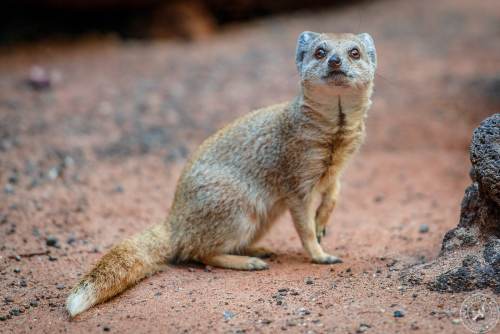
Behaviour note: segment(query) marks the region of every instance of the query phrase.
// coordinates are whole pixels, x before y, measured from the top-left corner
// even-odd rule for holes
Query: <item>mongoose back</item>
[[[196,261],[212,266],[241,270],[260,270],[269,267],[260,257],[270,252],[255,245],[269,229],[278,216],[288,209],[305,251],[315,263],[330,264],[341,262],[339,258],[324,251],[320,244],[329,217],[337,201],[340,185],[339,179],[345,164],[362,143],[365,133],[364,121],[371,102],[374,75],[377,61],[374,43],[369,34],[323,34],[305,31],[299,35],[296,51],[296,63],[300,78],[300,92],[291,102],[260,109],[238,119],[206,140],[192,156],[181,174],[169,214],[164,221],[113,247],[73,289],[67,300],[67,310],[72,317],[112,297],[169,262]]]

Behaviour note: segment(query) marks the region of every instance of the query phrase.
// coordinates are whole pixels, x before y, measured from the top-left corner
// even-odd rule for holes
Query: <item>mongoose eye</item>
[[[318,48],[318,50],[317,48],[314,54],[315,58],[319,60],[325,58],[327,54],[326,50],[322,48]]]
[[[359,59],[360,57],[360,53],[358,49],[356,48],[354,48],[349,51],[349,56],[354,59]]]

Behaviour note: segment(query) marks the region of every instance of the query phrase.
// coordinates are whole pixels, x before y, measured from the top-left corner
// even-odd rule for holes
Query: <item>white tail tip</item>
[[[83,285],[79,285],[75,290],[74,289],[68,297],[66,303],[66,307],[71,317],[73,317],[82,312],[86,310],[95,304],[96,299],[95,294],[92,283],[88,283]]]

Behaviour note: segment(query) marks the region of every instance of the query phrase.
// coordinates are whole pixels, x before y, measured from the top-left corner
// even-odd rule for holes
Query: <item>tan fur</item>
[[[315,46],[325,42],[334,52],[345,52],[354,43],[360,48],[363,58],[359,60],[345,59],[347,73],[354,73],[351,78],[325,82],[319,79],[328,69],[326,64],[307,55],[297,60],[301,79],[301,92],[293,101],[258,110],[238,119],[206,140],[188,161],[179,180],[169,216],[163,224],[156,225],[143,233],[114,247],[75,288],[68,301],[75,304],[75,296],[86,287],[95,294],[91,304],[99,303],[122,291],[143,277],[157,270],[161,264],[171,261],[195,260],[213,266],[244,270],[267,269],[267,264],[256,256],[267,255],[270,251],[253,246],[269,229],[278,216],[288,209],[305,250],[315,263],[337,263],[340,259],[324,252],[319,242],[337,200],[340,188],[340,175],[350,157],[362,143],[365,133],[364,119],[371,102],[373,70],[366,67],[371,64],[364,52],[366,48],[358,36],[350,34],[328,35],[311,33],[307,37],[304,32],[299,39],[299,51],[314,52]],[[82,311],[78,308],[67,306],[72,315]],[[314,198],[320,199],[319,208],[314,207]]]

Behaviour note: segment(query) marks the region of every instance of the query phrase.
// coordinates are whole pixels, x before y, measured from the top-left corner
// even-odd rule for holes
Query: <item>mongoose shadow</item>
[[[341,173],[350,157],[357,151],[365,136],[365,118],[370,105],[377,59],[373,40],[369,34],[323,34],[306,31],[300,34],[297,42],[296,63],[300,78],[300,91],[292,101],[257,110],[233,122],[207,139],[189,159],[179,179],[170,212],[165,221],[149,228],[143,232],[114,246],[74,288],[67,299],[67,310],[72,317],[116,295],[146,276],[158,271],[165,263],[193,261],[216,267],[240,270],[261,270],[269,267],[261,258],[272,253],[267,249],[254,246],[269,230],[278,217],[288,210],[306,253],[315,263],[332,264],[342,262],[339,258],[324,251],[320,242],[339,194]]]

